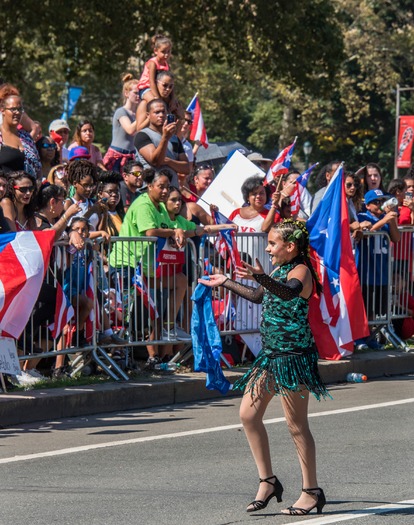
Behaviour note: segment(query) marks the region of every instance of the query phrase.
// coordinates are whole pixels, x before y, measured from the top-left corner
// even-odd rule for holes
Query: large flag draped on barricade
[[[215,246],[216,249],[223,259],[231,261],[233,265],[233,269],[241,265],[241,260],[235,237],[234,229],[224,229],[217,234]],[[231,224],[231,221],[218,211],[215,209],[212,213],[215,224]]]
[[[319,165],[319,163],[315,163],[304,172],[296,179],[295,184],[295,188],[290,198],[291,204],[291,211],[292,215],[297,215],[301,209],[309,218],[311,199],[311,195],[307,189],[307,184],[311,173],[315,167]]]
[[[39,294],[48,265],[55,237],[55,231],[48,231],[28,232],[13,232],[0,235],[0,334],[18,339],[29,319]]]
[[[348,209],[343,180],[343,168],[341,164],[337,170],[325,193],[323,198],[307,223],[309,233],[311,249],[311,256],[323,287],[323,292],[319,298],[316,294],[311,298],[309,306],[309,320],[320,357],[324,359],[338,360],[345,356],[352,354],[355,340],[369,335],[368,325],[357,271],[351,245],[348,215]]]
[[[198,141],[202,144],[204,148],[208,148],[208,139],[205,126],[197,93],[196,93],[187,108],[187,111],[192,113],[193,117],[193,122],[190,135],[190,140]]]
[[[53,323],[49,325],[49,330],[50,328],[52,338],[56,339],[62,332],[64,327],[75,315],[74,310],[69,300],[66,296],[59,282],[57,282],[56,291],[56,303],[54,319]]]
[[[276,178],[288,173],[291,164],[294,148],[296,143],[297,137],[295,137],[293,143],[288,146],[281,151],[273,162],[268,171],[265,178],[264,183],[266,185],[272,182]]]
[[[191,298],[194,302],[191,323],[191,331],[194,360],[194,371],[198,372],[201,371],[207,373],[206,388],[210,390],[214,389],[219,390],[222,394],[226,394],[231,387],[230,383],[224,376],[220,363],[220,358],[222,350],[222,344],[219,330],[215,321],[212,304],[212,289],[201,284],[198,284]]]
[[[141,264],[138,264],[136,268],[135,275],[133,279],[133,283],[137,291],[142,298],[143,304],[148,311],[150,316],[151,320],[156,320],[159,316],[156,305],[149,292],[147,285],[143,276],[142,271]]]

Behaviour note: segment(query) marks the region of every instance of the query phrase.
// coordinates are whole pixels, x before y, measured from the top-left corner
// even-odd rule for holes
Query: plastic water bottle
[[[387,207],[389,208],[393,208],[397,206],[398,205],[398,201],[395,197],[391,197],[391,198],[385,201],[381,206],[381,210],[384,211]]]
[[[166,363],[160,363],[155,365],[154,368],[156,370],[167,372],[175,372],[178,368],[179,365],[176,363],[172,362],[168,362]]]
[[[367,376],[361,373],[357,373],[353,372],[355,373],[348,373],[346,377],[347,382],[362,383],[367,381]]]

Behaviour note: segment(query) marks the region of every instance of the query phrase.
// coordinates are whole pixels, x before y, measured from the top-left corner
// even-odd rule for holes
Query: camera
[[[405,195],[405,199],[408,200],[412,200],[413,198],[413,193],[411,192],[406,192]]]
[[[175,123],[176,119],[175,115],[171,114],[167,114],[166,121],[167,119],[167,124]]]

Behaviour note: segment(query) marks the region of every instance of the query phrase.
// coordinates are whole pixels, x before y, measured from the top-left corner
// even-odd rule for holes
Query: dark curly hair
[[[37,183],[36,178],[32,175],[24,171],[16,171],[8,173],[7,188],[5,197],[9,198],[13,203],[15,202],[16,192],[14,187],[16,183],[20,181],[24,178],[30,179],[34,188],[30,202],[26,205],[24,209],[26,218],[30,219],[34,214],[37,196]]]
[[[37,196],[37,202],[36,209],[40,210],[46,207],[49,201],[53,198],[58,199],[59,197],[63,199],[66,198],[66,192],[64,188],[48,182],[45,182],[40,185]]]
[[[270,197],[270,188],[267,186],[263,186],[264,178],[258,175],[253,175],[255,176],[248,177],[244,182],[241,187],[241,191],[244,202],[247,203],[249,198],[250,194],[259,188],[264,187],[266,194],[266,202]]]
[[[93,179],[94,183],[97,183],[97,168],[94,164],[89,161],[85,159],[79,159],[69,162],[67,168],[68,179],[72,186],[73,185],[80,183],[83,179],[89,176]]]

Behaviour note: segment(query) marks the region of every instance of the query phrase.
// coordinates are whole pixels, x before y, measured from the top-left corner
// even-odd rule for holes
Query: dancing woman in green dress
[[[199,282],[207,286],[222,286],[246,299],[263,305],[260,330],[262,342],[262,348],[249,371],[234,384],[234,389],[242,389],[244,393],[240,409],[240,416],[258,471],[260,483],[255,499],[247,508],[247,513],[264,509],[272,498],[282,501],[283,488],[272,468],[268,437],[263,421],[266,408],[274,396],[279,394],[289,430],[297,450],[302,476],[302,492],[294,505],[283,510],[283,514],[298,515],[308,514],[315,507],[320,514],[326,502],[324,492],[317,484],[315,443],[308,424],[308,405],[310,392],[319,400],[330,396],[319,375],[317,362],[318,356],[308,321],[308,302],[314,290],[320,293],[321,287],[309,259],[309,241],[307,229],[302,222],[286,220],[273,226],[268,235],[268,245],[266,249],[275,268],[270,276],[266,274],[257,258],[255,267],[245,263],[237,269],[238,278],[253,279],[261,286],[253,288],[231,280],[222,274],[209,275],[209,280],[200,279]]]

